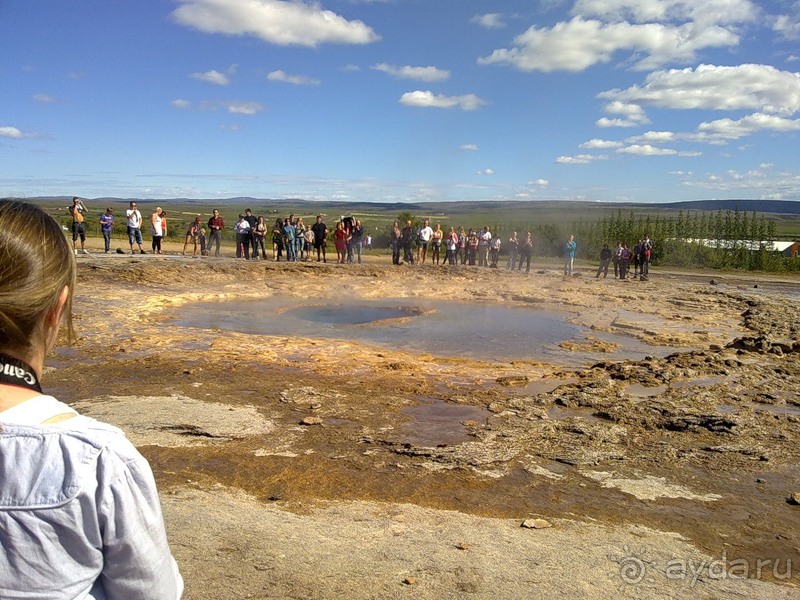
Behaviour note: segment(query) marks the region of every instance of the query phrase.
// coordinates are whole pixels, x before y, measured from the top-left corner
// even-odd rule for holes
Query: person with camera
[[[40,208],[19,201],[0,200],[0,252],[6,259],[0,263],[0,598],[52,599],[171,600],[182,597],[183,581],[168,544],[156,486],[149,464],[117,428],[82,415],[42,390],[41,381],[46,355],[54,348],[63,320],[68,340],[73,340],[72,311],[76,279],[76,260],[60,226]]]

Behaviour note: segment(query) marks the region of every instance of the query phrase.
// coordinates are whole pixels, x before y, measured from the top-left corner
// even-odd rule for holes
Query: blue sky
[[[659,202],[713,198],[800,199],[800,1],[703,0],[540,0],[322,0],[312,3],[271,0],[73,0],[0,0],[0,196],[78,195],[147,198],[297,197],[312,200],[415,202],[443,200],[573,200]]]

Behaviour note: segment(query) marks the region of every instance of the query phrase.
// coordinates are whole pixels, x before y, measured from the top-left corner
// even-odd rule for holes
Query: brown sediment
[[[679,535],[708,555],[753,561],[763,557],[798,561],[800,511],[789,498],[800,489],[800,346],[797,341],[798,302],[656,273],[646,282],[620,282],[578,277],[567,280],[548,270],[527,276],[500,270],[400,267],[374,263],[357,266],[232,261],[137,260],[124,258],[81,265],[75,316],[81,339],[76,349],[55,352],[45,383],[52,392],[106,421],[119,422],[149,459],[164,493],[180,494],[182,489],[239,489],[267,505],[304,514],[318,506],[359,501],[414,505],[494,518],[519,519],[537,515],[620,528],[632,524]],[[361,340],[203,330],[176,324],[170,315],[204,301],[291,300],[297,306],[388,298],[440,302],[444,288],[449,301],[494,303],[558,311],[587,330],[583,340],[563,340],[559,349],[566,354],[598,353],[604,358],[579,365],[527,356],[498,360],[487,347],[487,360],[394,348]],[[438,440],[435,427],[415,439],[413,422],[449,405],[460,406]],[[620,360],[618,344],[599,337],[602,332],[621,333],[655,348],[652,355]],[[270,315],[242,314],[242,319],[281,318],[281,309]],[[204,404],[203,418],[191,418],[196,401]],[[142,411],[143,399],[164,411]],[[783,586],[789,582],[764,574]]]

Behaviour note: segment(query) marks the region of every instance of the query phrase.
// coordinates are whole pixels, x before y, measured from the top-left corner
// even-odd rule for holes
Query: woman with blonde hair
[[[162,254],[161,243],[164,236],[166,236],[166,215],[161,207],[157,207],[155,212],[151,215],[152,235],[152,249],[154,254]]]
[[[0,598],[62,599],[173,599],[182,596],[183,582],[168,546],[156,487],[149,465],[119,429],[78,414],[74,409],[43,393],[40,384],[46,354],[54,347],[63,319],[70,342],[74,337],[71,315],[76,278],[76,259],[59,225],[42,210],[30,204],[6,200],[0,202],[0,280],[0,541]]]

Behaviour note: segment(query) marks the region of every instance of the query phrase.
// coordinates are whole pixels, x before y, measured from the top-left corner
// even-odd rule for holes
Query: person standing
[[[337,262],[340,264],[345,264],[347,258],[348,240],[349,235],[345,228],[343,223],[339,221],[336,226],[336,230],[334,232],[334,242],[337,253]]]
[[[252,231],[256,244],[253,259],[257,260],[259,256],[259,248],[260,250],[262,259],[266,261],[267,257],[265,246],[265,239],[268,228],[263,216],[259,216],[255,227]]]
[[[641,252],[641,273],[640,280],[644,281],[649,279],[649,266],[653,245],[647,233],[645,233],[642,241],[640,250]]]
[[[166,236],[166,221],[165,216],[161,207],[157,207],[155,212],[152,214],[151,219],[152,247],[153,254],[162,254],[162,250],[161,243],[164,236]]]
[[[507,265],[507,270],[514,270],[516,263],[517,256],[519,248],[519,242],[518,235],[516,231],[514,231],[509,239],[509,257]]]
[[[220,257],[220,250],[222,235],[225,225],[224,220],[220,215],[220,211],[214,208],[212,217],[208,221],[209,238],[208,243],[208,251],[210,255],[211,246],[215,244],[215,257]]]
[[[129,205],[129,209],[126,210],[127,228],[128,237],[131,250],[131,254],[134,254],[134,245],[135,243],[138,247],[140,254],[147,254],[143,248],[143,239],[141,231],[142,220],[142,216],[135,201],[131,201]]]
[[[435,229],[433,230],[431,242],[432,260],[433,264],[437,266],[440,262],[441,256],[441,249],[444,238],[444,233],[441,228],[441,224],[437,222]],[[446,262],[442,259],[442,263]]]
[[[420,264],[424,264],[426,257],[428,247],[433,235],[433,230],[429,224],[429,220],[425,219],[422,226],[418,232],[417,262]]]
[[[73,250],[75,255],[78,255],[77,242],[80,238],[81,253],[88,254],[85,248],[85,240],[86,238],[84,213],[88,212],[80,197],[73,197],[72,205],[68,208],[72,217],[71,232],[72,230]]]
[[[402,243],[401,240],[401,231],[398,222],[394,221],[389,234],[389,243],[392,254],[392,265],[400,265],[400,252]]]
[[[459,240],[459,236],[454,227],[450,227],[450,230],[445,239],[446,253],[446,258],[442,265],[447,264],[452,266],[456,266],[456,256]]]
[[[104,239],[105,253],[109,253],[114,222],[113,209],[109,206],[101,216],[99,221]]]
[[[414,263],[413,250],[412,246],[414,237],[414,231],[411,220],[407,220],[405,226],[401,232],[401,243],[404,254],[403,263],[412,264]]]
[[[290,218],[285,219],[283,229],[283,239],[286,252],[286,258],[287,262],[296,262],[297,260],[295,249],[295,229],[292,216],[288,217]]]
[[[480,266],[489,267],[489,254],[492,237],[492,235],[488,226],[484,226],[483,230],[478,235],[478,265]]]
[[[194,221],[190,223],[189,227],[187,228],[183,250],[181,254],[185,255],[188,244],[193,243],[193,251],[192,255],[193,257],[197,255],[198,246],[198,242],[201,230],[201,218],[199,215],[195,217]],[[201,250],[201,256],[202,254],[202,248]]]
[[[521,272],[523,261],[526,261],[526,274],[530,272],[530,266],[533,249],[533,243],[531,231],[526,232],[526,239],[520,244],[519,253],[519,261],[518,270]]]
[[[328,232],[326,224],[322,220],[322,215],[318,214],[316,217],[316,221],[311,228],[314,235],[314,248],[316,249],[317,257],[317,262],[320,262],[320,254],[322,258],[322,262],[326,262],[326,250],[327,234]]]
[[[600,277],[601,271],[603,274],[603,278],[607,278],[609,264],[612,258],[612,252],[609,247],[608,244],[604,244],[600,252],[600,264],[596,274],[596,278]]]
[[[272,231],[273,251],[273,260],[277,262],[279,261],[283,253],[284,246],[283,237],[283,221],[281,218],[277,218]]]
[[[303,260],[305,245],[305,226],[302,217],[298,217],[294,224],[295,230],[295,256],[297,261]]]
[[[72,311],[77,280],[75,257],[58,223],[36,206],[15,201],[0,201],[0,257],[0,289],[2,318],[0,322],[0,550],[0,598],[180,599],[184,583],[169,547],[156,484],[148,462],[118,428],[77,413],[75,409],[42,391],[41,380],[47,354],[54,348],[63,321],[68,342],[75,340]]]
[[[620,275],[620,262],[623,249],[622,242],[618,241],[616,244],[616,247],[613,253],[612,261],[614,266],[614,277],[619,279]]]
[[[240,214],[239,219],[234,226],[234,230],[236,235],[236,257],[249,260],[250,256],[250,224],[245,218],[245,214]]]
[[[460,254],[460,264],[463,265],[467,262],[467,235],[464,227],[460,226],[458,231],[458,235],[457,260],[458,258],[458,254]]]
[[[573,235],[570,235],[563,248],[564,256],[564,276],[571,276],[573,273],[573,269],[576,247],[576,243]]]
[[[350,262],[354,262],[353,258],[357,256],[357,260],[358,264],[362,264],[363,240],[364,229],[360,220],[356,220],[351,232],[351,236],[350,247],[353,253],[350,258]]]
[[[251,208],[245,208],[245,219],[248,223],[250,227],[248,244],[249,250],[249,255],[256,259],[257,259],[258,253],[255,235],[255,228],[257,224],[257,218],[253,214]]]
[[[501,238],[498,234],[491,242],[491,262],[490,267],[497,268],[497,263],[499,258],[501,246]]]

